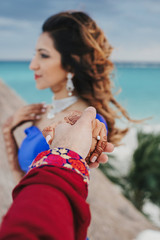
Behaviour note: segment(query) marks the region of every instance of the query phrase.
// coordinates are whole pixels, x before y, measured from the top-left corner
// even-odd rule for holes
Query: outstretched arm
[[[3,124],[2,129],[7,154],[10,167],[13,174],[18,183],[23,176],[24,176],[24,172],[21,169],[19,165],[18,158],[18,146],[15,138],[13,132],[17,127],[28,121],[33,121],[40,118],[40,114],[43,114],[45,110],[45,108],[43,104],[32,104],[23,107],[17,110],[13,115],[14,116],[9,117],[5,123]]]
[[[59,124],[55,129],[55,135],[53,143],[50,150],[45,151],[39,154],[33,162],[30,170],[21,181],[17,187],[13,190],[13,197],[14,201],[10,209],[5,217],[1,227],[0,236],[0,240],[25,239],[37,240],[41,238],[63,240],[61,239],[71,240],[75,239],[80,240],[85,240],[90,220],[90,213],[88,204],[86,203],[87,191],[88,191],[87,184],[89,176],[89,168],[84,159],[85,159],[92,145],[92,121],[95,117],[95,109],[91,107],[84,111],[81,117],[73,126],[67,123]]]

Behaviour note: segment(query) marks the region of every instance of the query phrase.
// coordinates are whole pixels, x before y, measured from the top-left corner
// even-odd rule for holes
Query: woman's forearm
[[[12,172],[17,180],[18,181],[23,177],[24,173],[21,169],[18,162],[18,146],[13,133],[12,122],[12,117],[10,117],[10,119],[9,117],[3,126],[2,125],[2,129],[4,140],[5,146],[8,159],[9,164]]]

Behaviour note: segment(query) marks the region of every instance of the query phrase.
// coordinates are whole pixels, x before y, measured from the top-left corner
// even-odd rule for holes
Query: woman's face
[[[61,63],[61,56],[59,52],[57,51],[53,45],[53,42],[48,33],[42,33],[39,38],[36,45],[36,53],[30,64],[30,69],[33,70],[35,74],[36,86],[39,90],[40,89],[50,88],[55,92],[62,87],[59,86],[65,86],[66,81],[67,71],[62,68]]]

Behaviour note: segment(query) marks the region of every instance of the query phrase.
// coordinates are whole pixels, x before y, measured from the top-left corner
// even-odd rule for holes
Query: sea
[[[153,117],[148,121],[152,124],[160,124],[160,63],[119,62],[115,62],[115,67],[111,76],[113,84],[113,92],[118,102],[127,110],[129,114],[132,119],[141,119],[151,117]],[[40,90],[36,89],[35,85],[34,74],[29,68],[29,61],[0,61],[0,79],[6,84],[10,87],[28,103],[28,104],[42,102],[51,103],[52,93],[50,89]],[[119,95],[117,93],[120,91]]]

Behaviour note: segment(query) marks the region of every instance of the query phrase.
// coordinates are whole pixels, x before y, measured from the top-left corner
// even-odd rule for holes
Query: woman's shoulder
[[[25,129],[24,130],[25,134],[28,135],[33,134],[37,134],[41,132],[39,128],[37,126],[33,125],[29,127],[28,127]]]
[[[42,134],[41,130],[37,127],[35,126],[31,126],[27,128],[24,131],[26,135],[26,136],[22,142],[18,152],[18,158],[21,169],[25,172],[27,172],[30,164],[31,164],[33,160],[37,155],[37,154],[41,152],[49,149],[49,146],[46,141]]]

